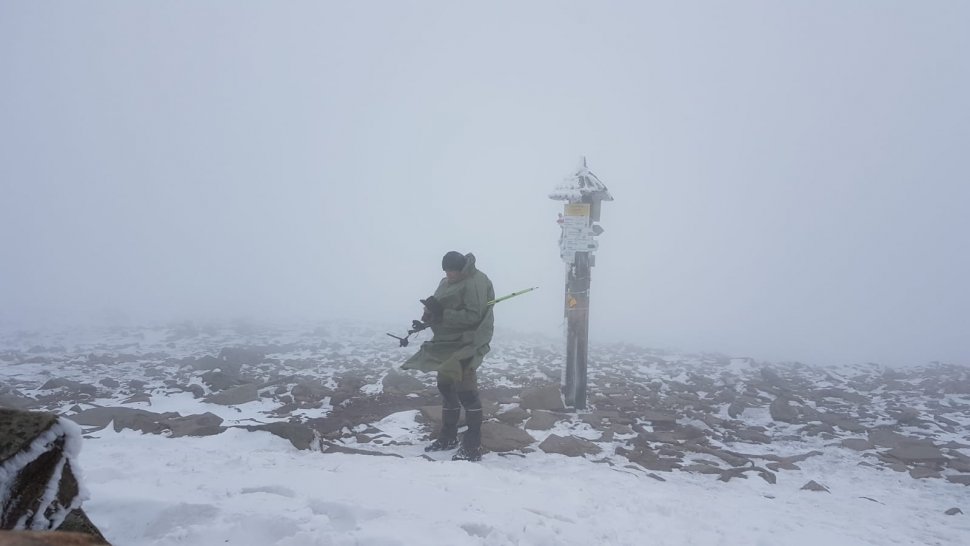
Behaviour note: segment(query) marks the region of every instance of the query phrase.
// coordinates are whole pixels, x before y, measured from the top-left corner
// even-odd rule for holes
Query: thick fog
[[[839,1],[807,2],[503,2],[499,3],[137,2],[2,2],[0,12],[0,313],[6,325],[226,319],[340,319],[408,325],[441,277],[440,258],[448,249],[474,253],[500,295],[538,284],[541,290],[498,305],[498,327],[561,335],[564,270],[558,251],[560,204],[547,195],[584,157],[616,198],[603,206],[603,228],[592,284],[591,341],[628,341],[654,347],[820,363],[875,361],[891,364],[970,361],[970,54],[970,5],[965,2]]]

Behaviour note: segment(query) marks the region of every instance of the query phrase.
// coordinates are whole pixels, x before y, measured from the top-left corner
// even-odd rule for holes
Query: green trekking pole
[[[494,300],[488,301],[486,305],[493,305],[498,303],[512,298],[532,291],[538,289],[538,287],[532,287],[530,288],[515,292]]]

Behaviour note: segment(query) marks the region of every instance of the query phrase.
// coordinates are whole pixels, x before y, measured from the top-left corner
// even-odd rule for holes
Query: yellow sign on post
[[[569,203],[564,205],[564,217],[574,216],[589,217],[590,213],[590,203]]]

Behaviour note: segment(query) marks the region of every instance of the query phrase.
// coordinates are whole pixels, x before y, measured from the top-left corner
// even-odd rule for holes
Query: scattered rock
[[[719,467],[708,464],[691,464],[683,467],[682,470],[689,472],[695,473],[706,474],[713,474],[720,475],[723,470]]]
[[[220,370],[211,370],[201,375],[202,382],[208,386],[214,391],[220,391],[229,389],[247,383],[243,380],[238,375],[230,374]]]
[[[304,381],[293,386],[290,392],[295,402],[301,406],[318,405],[327,397],[333,394],[331,390],[325,387],[318,382],[308,381]]]
[[[771,484],[775,484],[777,479],[775,475],[770,471],[760,467],[751,466],[749,467],[738,467],[722,470],[720,472],[720,476],[717,480],[726,482],[735,477],[746,478],[745,473],[749,471],[756,471],[762,479]]]
[[[241,367],[245,365],[252,366],[261,363],[265,357],[264,353],[258,350],[240,347],[225,347],[220,352],[218,358],[221,362],[221,368],[225,371],[237,375],[240,373]]]
[[[200,385],[196,384],[185,386],[179,387],[184,391],[191,392],[194,398],[201,398],[205,396],[205,392],[204,388]]]
[[[183,362],[192,366],[192,368],[199,371],[208,370],[223,369],[224,363],[222,360],[210,355],[207,355],[200,358],[194,358],[190,357],[184,360]]]
[[[239,405],[258,400],[258,390],[255,385],[249,384],[237,387],[217,393],[211,395],[205,398],[205,401],[216,404],[223,405]]]
[[[900,434],[888,428],[879,427],[870,429],[869,428],[868,435],[869,442],[875,446],[889,448],[897,447],[902,441],[915,439]]]
[[[420,416],[428,423],[437,428],[442,425],[442,406],[438,405],[433,406],[422,406],[419,411]],[[459,420],[459,426],[465,426],[465,412],[461,410]]]
[[[555,411],[562,411],[566,410],[562,397],[559,384],[549,384],[544,386],[523,390],[520,396],[520,405],[523,409]]]
[[[90,396],[97,396],[97,388],[93,385],[83,383],[67,379],[60,378],[56,378],[46,381],[38,390],[49,390],[62,389],[73,394],[84,394]]]
[[[769,411],[771,416],[774,421],[792,423],[798,423],[799,414],[797,409],[791,406],[788,398],[782,397],[778,397],[773,400],[769,406]]]
[[[845,448],[857,451],[864,451],[874,449],[873,444],[868,441],[864,439],[856,438],[850,438],[846,439],[842,439],[841,446]]]
[[[632,450],[619,445],[616,449],[616,453],[625,457],[632,462],[646,469],[651,470],[669,472],[675,469],[681,468],[681,459],[677,458],[661,457],[647,446],[635,444]]]
[[[145,403],[151,404],[151,396],[147,394],[143,393],[138,393],[120,402],[123,404]]]
[[[654,425],[665,423],[672,424],[676,423],[678,417],[674,414],[659,411],[647,410],[641,416],[642,419],[649,422]]]
[[[906,439],[900,441],[897,446],[884,453],[885,455],[901,461],[906,464],[925,463],[945,463],[947,460],[942,451],[929,440],[915,439]]]
[[[753,429],[748,429],[738,432],[737,436],[740,440],[753,443],[765,443],[763,444],[771,443],[771,439],[768,435]]]
[[[807,483],[801,487],[801,490],[815,491],[824,492],[830,492],[826,486],[820,484],[813,480]]]
[[[951,450],[950,454],[952,457],[947,464],[950,469],[960,472],[970,472],[970,457],[965,456],[958,452]]]
[[[18,394],[12,393],[7,393],[5,394],[0,394],[0,408],[6,408],[20,410],[26,410],[34,408],[38,406],[37,401],[31,398],[24,397]]]
[[[326,454],[337,453],[378,456],[387,456],[399,458],[403,458],[403,456],[398,454],[352,448],[328,441],[322,441],[321,444],[322,448],[322,452]],[[427,454],[422,456],[427,458]]]
[[[0,546],[99,546],[109,544],[89,534],[74,532],[50,531],[2,531],[0,535]]]
[[[411,374],[407,374],[392,370],[385,375],[382,381],[382,385],[384,393],[401,394],[406,394],[420,392],[426,390],[425,384]]]
[[[289,440],[294,447],[301,450],[305,450],[310,448],[315,437],[313,432],[306,424],[289,422],[278,422],[254,426],[242,427],[250,431],[267,431],[279,437]]]
[[[525,424],[525,429],[536,430],[548,430],[552,428],[560,418],[558,415],[548,411],[534,410],[531,415],[531,417]]]
[[[915,479],[936,478],[941,477],[941,472],[935,469],[922,466],[918,466],[910,469],[909,472],[910,476]]]
[[[952,475],[946,476],[946,480],[950,482],[959,484],[967,486],[970,486],[970,475],[966,474],[959,475]]]
[[[518,450],[525,448],[535,442],[535,439],[521,429],[502,423],[491,421],[482,424],[482,443],[484,447],[491,451],[504,452]]]
[[[128,387],[135,391],[141,391],[147,386],[147,382],[142,380],[135,379],[128,381]]]
[[[170,428],[163,422],[168,418],[175,417],[179,414],[161,414],[139,409],[122,407],[97,407],[84,410],[67,418],[81,425],[102,428],[113,422],[114,431],[118,432],[124,429],[130,429],[153,434],[158,434]]]
[[[837,427],[850,432],[857,433],[866,432],[866,427],[862,425],[849,416],[842,414],[827,412],[816,412],[813,416],[824,423]]]
[[[201,414],[170,418],[165,421],[171,431],[171,437],[194,436],[206,436],[218,434],[224,431],[225,427],[220,426],[224,419],[209,412]]]
[[[552,434],[545,440],[539,444],[539,449],[547,453],[556,453],[565,455],[571,457],[576,457],[588,454],[593,455],[600,453],[602,449],[594,443],[587,440],[570,435],[566,437]]]
[[[729,416],[733,419],[737,419],[742,416],[743,412],[747,406],[745,402],[742,398],[738,398],[733,401],[729,404],[727,411]]]
[[[530,418],[530,413],[519,406],[515,406],[515,407],[497,414],[496,418],[503,423],[511,425],[516,425]]]

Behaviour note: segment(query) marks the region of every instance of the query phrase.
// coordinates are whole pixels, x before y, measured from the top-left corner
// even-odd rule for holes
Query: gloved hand
[[[429,327],[431,325],[424,320],[421,321],[417,320],[412,320],[412,326],[410,331],[409,329],[409,333],[416,333],[421,331]]]
[[[441,322],[443,319],[443,313],[444,309],[441,303],[433,296],[429,296],[427,299],[419,300],[425,307],[426,313],[430,314],[430,322],[435,323]]]

